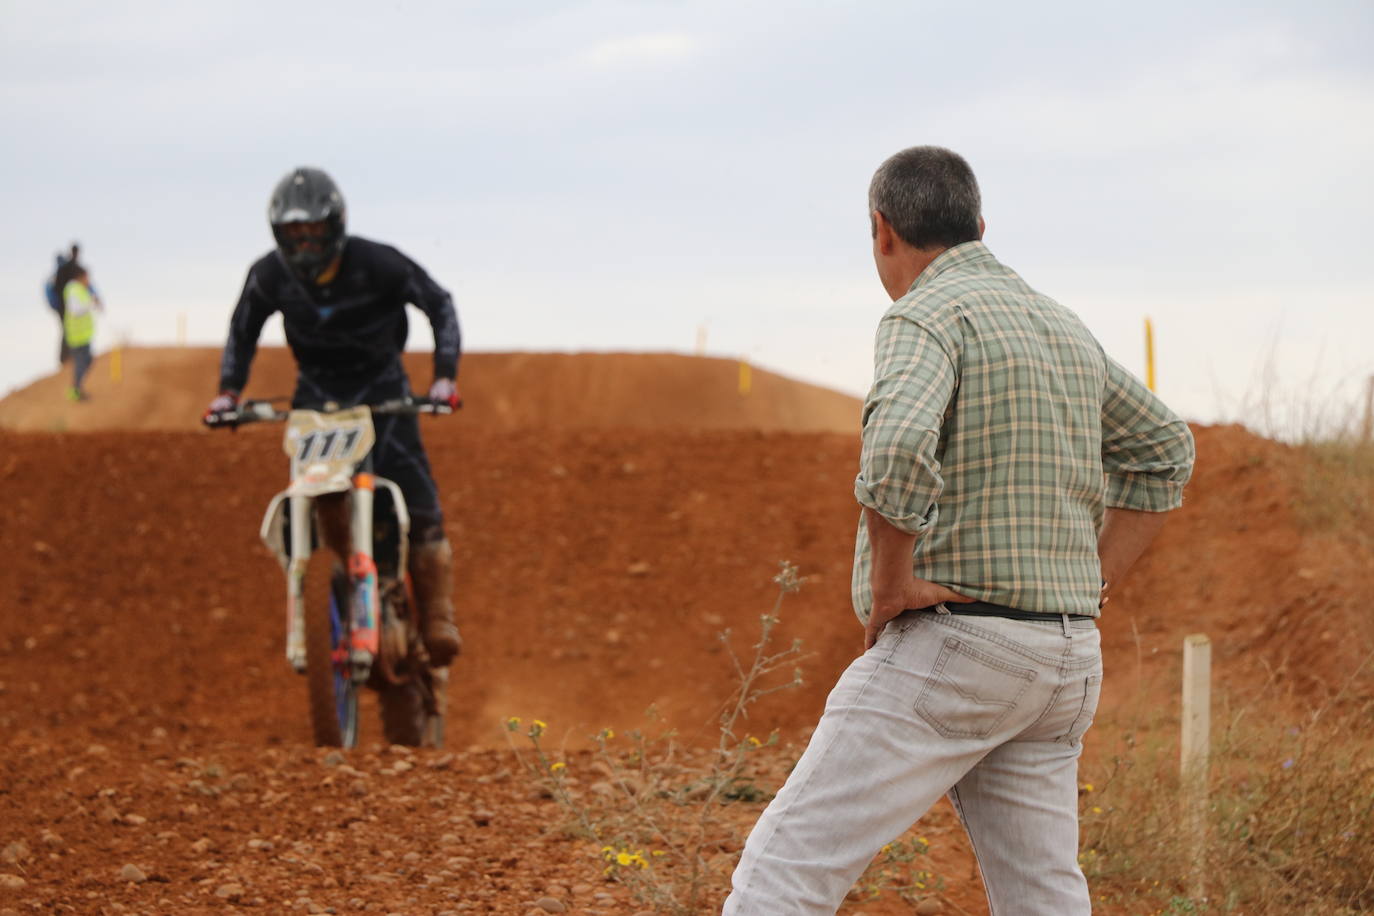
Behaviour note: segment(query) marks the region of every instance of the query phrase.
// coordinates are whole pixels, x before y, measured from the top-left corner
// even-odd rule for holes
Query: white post
[[[1209,638],[1203,634],[1193,634],[1185,637],[1183,657],[1181,772],[1192,871],[1190,893],[1194,900],[1201,901],[1205,896],[1205,853],[1207,846],[1207,781],[1210,732],[1210,691],[1211,647]]]
[[[1195,779],[1205,775],[1207,758],[1209,751],[1211,645],[1205,634],[1193,634],[1185,638],[1183,660],[1183,707],[1181,771],[1185,779]]]

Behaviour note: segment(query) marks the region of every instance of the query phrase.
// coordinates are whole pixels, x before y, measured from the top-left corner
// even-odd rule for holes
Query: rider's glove
[[[436,404],[445,403],[452,409],[456,410],[462,405],[462,399],[457,387],[455,380],[446,378],[436,378],[432,384],[428,394],[429,399]]]
[[[233,410],[237,407],[239,400],[239,394],[231,390],[227,390],[222,392],[210,402],[205,413],[206,418]]]

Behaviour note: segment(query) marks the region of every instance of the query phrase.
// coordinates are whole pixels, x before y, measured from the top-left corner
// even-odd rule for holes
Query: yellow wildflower
[[[531,722],[528,732],[529,737],[536,738],[540,736],[547,728],[547,724],[541,720],[536,719]]]
[[[513,731],[517,730],[521,723],[521,718],[512,716],[506,720],[506,726],[509,731]]]
[[[1094,814],[1101,814],[1104,810],[1098,806],[1093,806],[1090,811]]]
[[[556,773],[566,768],[566,764],[561,760],[550,765],[550,772]]]
[[[1086,793],[1090,793],[1094,791],[1094,786],[1090,783],[1086,783],[1081,786],[1082,791]]]
[[[604,847],[603,852],[607,861],[613,862],[612,866],[608,866],[607,873],[615,865],[623,867],[637,866],[642,869],[647,869],[649,864],[640,851],[632,853],[627,848],[616,852],[609,847]]]
[[[762,742],[757,737],[753,736],[749,736],[746,740],[752,747],[756,748],[761,746]]]
[[[615,737],[615,733],[612,728],[606,727],[601,731],[600,738],[603,740],[610,740]]]

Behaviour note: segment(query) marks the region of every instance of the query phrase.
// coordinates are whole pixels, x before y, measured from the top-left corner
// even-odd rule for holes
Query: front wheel
[[[352,748],[356,745],[358,734],[358,685],[353,681],[349,655],[350,589],[347,577],[328,550],[318,550],[307,568],[305,597],[306,665],[310,717],[315,745],[320,746]]]

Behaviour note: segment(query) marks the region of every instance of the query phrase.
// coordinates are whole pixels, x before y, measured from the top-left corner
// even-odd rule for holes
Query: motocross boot
[[[408,564],[415,596],[422,636],[433,666],[447,667],[461,651],[461,638],[454,621],[454,610],[452,601],[453,581],[452,546],[447,539],[411,544]]]

